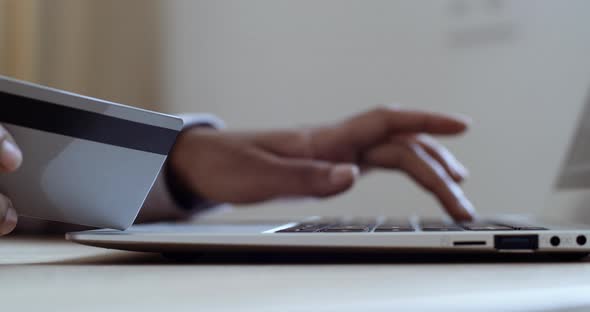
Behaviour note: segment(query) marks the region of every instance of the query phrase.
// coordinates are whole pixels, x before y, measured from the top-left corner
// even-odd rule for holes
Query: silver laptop
[[[369,74],[361,76],[378,86],[383,86],[383,77],[395,77],[401,86],[393,86],[403,93],[401,100],[412,99],[411,94],[417,92],[437,95],[432,97],[418,97],[420,101],[431,98],[456,104],[460,108],[481,105],[499,121],[499,117],[507,113],[523,116],[520,122],[529,126],[542,126],[553,119],[545,116],[573,116],[578,113],[590,85],[590,41],[586,40],[588,25],[587,13],[589,1],[448,1],[434,2],[428,6],[391,3],[386,10],[391,26],[384,22],[355,23],[355,33],[348,39],[359,40],[361,31],[371,35],[353,44],[355,53],[367,53],[354,58],[356,69],[362,60],[368,64],[359,73],[369,73],[370,69],[380,68],[374,78]],[[356,217],[327,218],[311,217],[273,222],[239,221],[220,221],[216,223],[139,225],[123,232],[115,230],[98,230],[68,234],[68,239],[84,244],[114,248],[160,252],[245,251],[303,252],[307,251],[382,252],[476,252],[502,255],[518,253],[525,254],[583,255],[590,252],[590,230],[587,226],[519,219],[491,218],[474,223],[458,224],[445,220],[385,216],[376,218]],[[582,121],[566,166],[557,182],[551,181],[548,175],[537,175],[534,182],[553,183],[566,188],[583,187],[590,183],[587,167],[590,162],[584,138],[590,135],[586,130],[590,123]],[[551,147],[545,154],[557,158],[567,154],[567,138],[553,135]],[[525,110],[521,105],[510,112],[494,110],[496,102],[530,103]],[[515,198],[498,200],[504,211],[523,202]],[[539,147],[547,138],[536,136],[532,130],[526,134]],[[389,94],[378,94],[370,98],[389,99]],[[526,208],[539,214],[541,205]],[[373,37],[382,38],[373,47]],[[488,197],[498,194],[498,190],[491,190]],[[333,51],[342,51],[341,46],[335,45]],[[531,117],[544,116],[547,120],[536,119]],[[544,110],[542,115],[535,114],[537,110]],[[474,190],[485,194],[489,190]],[[485,124],[488,130],[495,125]],[[519,181],[528,182],[522,175]],[[400,27],[402,20],[408,27]]]
[[[388,217],[367,218],[363,217],[350,217],[336,218],[310,217],[290,222],[271,222],[237,221],[222,223],[218,222],[183,224],[158,224],[134,226],[124,232],[107,229],[68,233],[67,239],[81,244],[116,249],[171,253],[230,252],[274,252],[287,253],[291,252],[352,253],[445,253],[464,252],[501,254],[506,253],[584,256],[590,252],[590,226],[561,225],[528,220],[498,219],[466,223],[456,223],[443,219],[421,219],[417,217],[407,219]]]

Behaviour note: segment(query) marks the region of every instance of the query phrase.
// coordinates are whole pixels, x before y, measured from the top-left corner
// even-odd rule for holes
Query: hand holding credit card
[[[160,114],[78,95],[7,78],[0,76],[0,122],[12,137],[22,152],[23,158],[22,164],[18,170],[0,173],[0,193],[9,198],[19,215],[76,224],[117,229],[125,229],[131,225],[136,217],[182,127],[182,120],[176,117]]]

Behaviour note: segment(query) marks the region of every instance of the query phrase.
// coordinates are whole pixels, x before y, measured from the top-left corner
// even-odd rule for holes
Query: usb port
[[[501,250],[534,250],[538,249],[539,245],[538,239],[538,235],[496,235],[494,238],[494,248]]]

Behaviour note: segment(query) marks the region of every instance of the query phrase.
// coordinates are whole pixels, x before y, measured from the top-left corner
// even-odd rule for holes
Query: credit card
[[[180,118],[92,98],[0,76],[0,122],[14,137],[24,156],[22,167],[14,173],[0,175],[0,192],[11,199],[19,215],[47,220],[98,227],[124,230],[132,225],[159,173],[183,125]]]

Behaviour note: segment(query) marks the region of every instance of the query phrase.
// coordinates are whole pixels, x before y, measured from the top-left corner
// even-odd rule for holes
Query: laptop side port
[[[539,239],[538,235],[494,235],[494,248],[500,250],[537,250],[539,247]]]
[[[456,241],[452,243],[455,246],[484,246],[486,245],[486,241]]]

